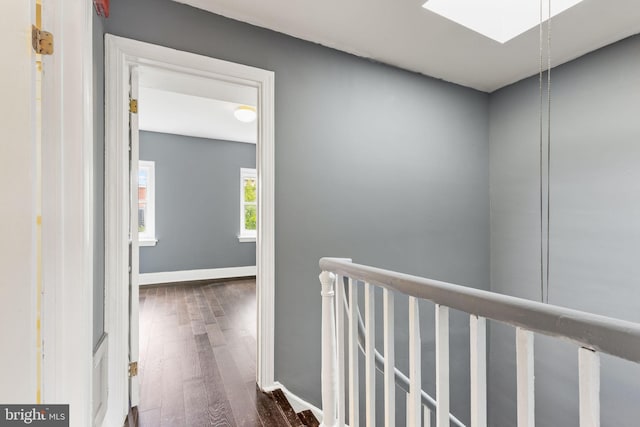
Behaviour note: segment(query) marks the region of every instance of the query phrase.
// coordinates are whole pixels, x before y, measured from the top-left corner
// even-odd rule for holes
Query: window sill
[[[239,243],[240,242],[256,242],[256,237],[254,236],[238,236]]]
[[[157,239],[140,239],[139,244],[140,247],[147,246],[155,246],[157,242]]]

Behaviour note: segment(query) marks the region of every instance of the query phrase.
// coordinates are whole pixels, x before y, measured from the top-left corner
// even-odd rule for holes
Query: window
[[[255,242],[256,238],[257,222],[257,177],[255,169],[250,169],[242,168],[240,185],[241,189],[240,196],[240,234],[238,237],[241,242]]]
[[[154,246],[157,242],[155,235],[155,162],[151,161],[139,161],[138,182],[138,224],[139,240],[140,246]]]

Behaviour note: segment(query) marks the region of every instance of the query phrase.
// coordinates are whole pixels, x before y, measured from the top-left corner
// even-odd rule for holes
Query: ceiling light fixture
[[[240,121],[246,123],[250,123],[256,120],[257,114],[256,109],[250,106],[242,105],[235,109],[234,114],[235,118]]]

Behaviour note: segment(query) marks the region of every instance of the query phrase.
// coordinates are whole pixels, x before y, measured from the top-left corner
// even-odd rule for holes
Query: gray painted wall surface
[[[640,74],[640,37],[633,37],[552,70],[552,98],[550,303],[632,321],[640,322],[640,263],[638,257],[640,245]],[[491,187],[491,290],[540,301],[539,136],[539,103],[537,78],[532,78],[492,94],[490,103]],[[574,345],[536,336],[536,426],[578,426],[577,350]],[[490,426],[515,426],[515,349],[513,329],[492,323],[490,338]],[[609,357],[602,359],[602,426],[632,426],[640,421],[640,367]]]
[[[104,298],[105,294],[104,287],[104,44],[103,39],[104,35],[103,20],[93,13],[93,46],[94,124],[94,244],[93,269],[93,343],[94,347],[99,341],[104,332]]]
[[[240,168],[255,168],[256,145],[250,144],[140,131],[140,160],[155,161],[156,234],[157,246],[140,247],[140,272],[144,273],[249,266],[255,265],[256,260],[255,243],[240,243],[237,238],[240,226]]]
[[[320,405],[320,292],[318,259],[323,256],[351,257],[359,262],[488,289],[489,279],[488,95],[476,91],[379,64],[284,35],[221,17],[167,0],[113,0],[105,31],[109,33],[275,71],[276,261],[275,375],[292,391],[313,404]],[[452,344],[463,348],[451,355],[454,377],[452,411],[468,420],[468,347],[467,322],[453,315]],[[425,385],[433,390],[432,349],[433,318],[428,310],[424,317]],[[406,354],[406,329],[398,328],[399,363]],[[398,301],[398,318],[404,322],[406,302]]]

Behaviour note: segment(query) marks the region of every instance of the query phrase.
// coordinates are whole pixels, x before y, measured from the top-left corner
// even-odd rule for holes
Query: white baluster
[[[376,404],[375,397],[375,290],[374,286],[369,283],[365,283],[365,375],[366,405],[366,427],[375,427],[375,408]]]
[[[535,403],[534,380],[534,337],[533,333],[521,328],[517,328],[516,333],[517,382],[517,423],[518,427],[535,427]]]
[[[394,328],[394,296],[392,291],[385,289],[383,291],[383,310],[384,346],[384,375],[385,397],[385,427],[395,427],[395,371]]]
[[[600,360],[599,353],[586,348],[579,348],[579,395],[580,409],[579,413],[580,427],[600,427]]]
[[[406,393],[406,418],[405,425],[406,427],[410,426],[409,421],[410,420],[412,416],[411,397],[410,393]]]
[[[471,427],[487,427],[486,378],[486,318],[470,315],[470,366],[471,410]]]
[[[348,332],[349,352],[349,427],[358,427],[359,423],[359,391],[358,358],[359,354],[358,339],[358,298],[357,283],[353,279],[349,278],[349,311],[350,315]]]
[[[333,427],[337,426],[336,409],[337,375],[336,366],[336,344],[334,303],[335,291],[334,293],[335,275],[325,271],[320,274],[320,279],[322,286],[322,356],[321,377],[322,381],[323,427]]]
[[[337,346],[336,344],[337,354],[338,388],[337,395],[337,414],[338,426],[342,427],[345,423],[345,355],[344,334],[345,314],[344,291],[344,278],[338,274],[336,282],[336,330]]]
[[[436,326],[436,399],[437,403],[436,422],[436,427],[450,427],[449,416],[450,408],[449,399],[449,311],[448,307],[437,304],[435,308]]]
[[[420,426],[422,408],[421,401],[421,347],[419,310],[418,301],[415,297],[409,297],[409,361],[410,383],[410,391],[407,404],[408,410],[407,426]]]
[[[430,427],[431,425],[431,413],[430,409],[426,406],[424,406],[424,414],[423,427]]]

